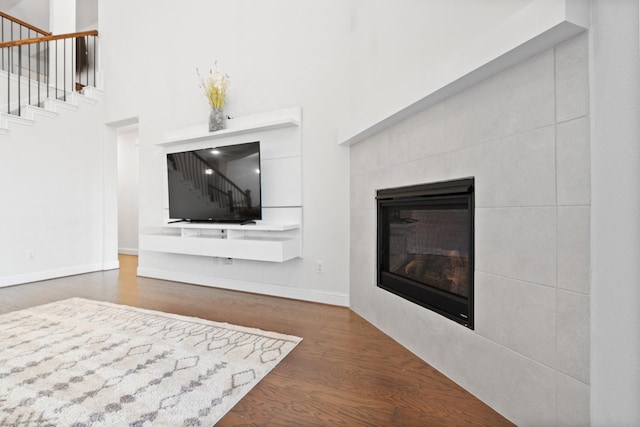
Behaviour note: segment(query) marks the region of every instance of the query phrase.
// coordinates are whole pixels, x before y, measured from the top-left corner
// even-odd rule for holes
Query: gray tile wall
[[[351,147],[351,304],[353,309],[518,425],[589,425],[589,230],[590,214],[588,41],[586,32],[494,76]],[[376,189],[469,177],[476,177],[475,327],[473,331],[375,287],[375,193]]]

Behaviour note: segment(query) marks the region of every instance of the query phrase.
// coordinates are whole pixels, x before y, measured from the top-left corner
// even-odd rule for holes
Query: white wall
[[[124,254],[130,254],[134,255],[138,253],[138,227],[139,177],[139,160],[138,133],[137,128],[118,133],[117,142],[118,196],[118,252]]]
[[[409,100],[414,100],[417,92],[421,95],[430,84],[424,75],[455,57],[455,53],[475,41],[530,5],[536,0],[503,0],[481,1],[456,0],[450,1],[426,1],[418,2],[411,0],[388,1],[384,0],[355,0],[353,4],[354,14],[352,21],[353,29],[351,67],[352,108],[350,112],[355,120],[374,116],[388,111],[390,107],[404,105]]]
[[[237,262],[222,273],[210,258],[173,255],[164,265],[173,270],[209,275],[211,284],[216,284],[216,277],[229,276],[238,281],[247,280],[311,295],[337,296],[344,304],[348,304],[348,149],[335,144],[337,122],[348,108],[345,68],[349,25],[349,4],[338,0],[310,3],[282,0],[264,2],[244,1],[194,1],[180,5],[180,21],[189,24],[181,27],[175,19],[175,2],[146,0],[134,3],[118,0],[100,3],[101,33],[108,121],[116,121],[125,117],[140,116],[140,227],[162,225],[166,196],[166,183],[163,177],[164,150],[154,145],[161,141],[165,132],[207,122],[208,107],[198,85],[195,69],[207,70],[217,60],[220,68],[232,77],[226,109],[227,114],[238,117],[298,105],[302,106],[303,240],[303,258],[280,264],[257,262]],[[152,255],[141,253],[140,269],[150,266]],[[314,273],[316,259],[324,260],[325,274]]]
[[[50,31],[49,13],[50,9],[50,0],[20,0],[15,2],[14,0],[15,6],[7,10],[2,9],[10,15],[46,31]]]
[[[68,33],[72,33],[76,31],[76,0],[50,0],[49,30],[55,35]]]
[[[3,11],[13,16],[39,28],[48,31],[52,28],[50,20],[50,10],[58,7],[58,0],[12,0],[7,7],[3,7]],[[98,18],[97,14],[98,4],[98,0],[74,0],[74,6],[75,10],[74,14],[59,13],[61,18],[67,20],[67,29],[71,27],[71,20],[75,18],[75,24],[71,30],[64,32],[82,31],[97,28]],[[68,9],[69,5],[63,2],[63,10]],[[55,34],[61,34],[58,30]]]
[[[639,5],[638,0],[625,0],[615,2],[593,1],[592,62],[591,98],[592,110],[592,201],[593,205],[591,231],[592,235],[591,374],[592,381],[591,402],[592,426],[617,425],[623,426],[640,425],[640,285],[640,145],[640,63],[638,13]]]
[[[92,30],[98,28],[98,0],[76,0],[76,31]]]
[[[351,66],[352,108],[345,117],[338,135],[341,143],[351,144],[368,136],[483,80],[504,69],[577,34],[588,28],[589,12],[587,0],[486,1],[482,2],[465,0],[422,2],[403,1],[399,3],[381,0],[377,2],[363,2],[353,15],[353,36],[351,40]]]
[[[100,105],[82,103],[77,111],[59,109],[57,118],[39,116],[33,126],[10,125],[9,135],[0,135],[0,149],[4,163],[0,171],[0,191],[3,207],[0,211],[0,220],[2,236],[0,247],[0,286],[15,284],[118,267],[115,246],[115,234],[111,235],[109,227],[116,218],[110,216],[110,206],[117,206],[110,199],[109,188],[116,185],[109,180],[116,175],[110,172],[109,164],[115,165],[115,149],[111,152],[106,144],[102,126]]]

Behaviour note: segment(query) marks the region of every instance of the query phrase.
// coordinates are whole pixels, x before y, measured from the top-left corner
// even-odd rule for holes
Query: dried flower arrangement
[[[200,82],[199,86],[202,88],[210,106],[214,109],[221,109],[224,107],[227,90],[229,83],[229,76],[220,72],[216,60],[214,67],[210,72],[206,79],[202,77],[197,67],[196,72]]]

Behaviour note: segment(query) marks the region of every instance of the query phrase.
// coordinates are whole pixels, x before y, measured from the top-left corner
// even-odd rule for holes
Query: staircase
[[[0,193],[3,207],[0,211],[0,224],[4,224],[0,249],[0,286],[5,286],[108,269],[117,268],[117,157],[116,146],[104,124],[101,92],[95,88],[95,75],[97,31],[56,36],[37,31],[0,13],[0,152],[4,161],[0,171]]]
[[[94,104],[101,98],[101,93],[96,87],[97,30],[58,35],[53,35],[4,13],[0,11],[0,135],[9,133],[11,129],[17,126],[32,126],[39,117],[55,117],[63,110],[75,110],[84,104]]]
[[[39,118],[45,117],[50,118],[57,118],[62,111],[76,111],[84,105],[96,105],[101,98],[103,92],[92,87],[85,87],[82,93],[78,92],[69,93],[66,101],[52,98],[48,98],[44,100],[41,106],[33,105],[24,105],[21,109],[21,115],[14,114],[0,113],[0,135],[6,135],[10,133],[11,129],[15,129],[16,127],[33,126]]]

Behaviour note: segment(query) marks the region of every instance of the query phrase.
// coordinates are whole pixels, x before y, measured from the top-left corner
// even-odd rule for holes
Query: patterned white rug
[[[74,298],[54,303],[0,315],[0,426],[212,426],[293,349],[302,340],[297,337],[102,302]]]

